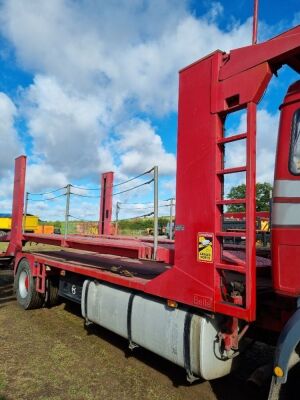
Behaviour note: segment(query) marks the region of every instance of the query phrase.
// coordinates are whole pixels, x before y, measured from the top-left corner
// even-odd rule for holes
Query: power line
[[[147,174],[153,171],[153,168],[151,168],[151,169],[140,174],[134,177],[120,183],[112,185],[112,187],[117,187],[125,184],[130,182]]]
[[[136,205],[149,204],[153,205],[155,203],[151,202],[122,202],[118,201],[119,204],[130,205]],[[173,198],[169,198],[171,199],[159,200],[159,202],[165,202],[173,200],[176,200]],[[165,205],[168,206],[170,205]],[[173,204],[174,206],[174,203]]]
[[[93,219],[93,221],[82,218],[77,217],[70,214],[69,213],[69,217],[73,218],[80,221],[88,223],[98,223],[98,221],[94,221]]]
[[[77,220],[83,221],[84,223],[84,220],[82,218],[76,217],[70,214],[68,216]]]
[[[98,195],[93,196],[91,195],[84,195],[72,192],[70,192],[70,195],[72,195],[85,198],[99,198],[102,196]]]
[[[153,209],[153,206],[149,207],[137,208],[119,207],[122,210],[130,210],[128,211],[140,210]],[[172,205],[168,204],[166,205],[161,205],[157,206],[160,208],[165,207],[169,207]]]
[[[66,186],[62,187],[49,191],[41,193],[36,193],[26,192],[29,194],[33,196],[40,196],[54,193],[59,191],[63,189],[66,189]]]
[[[122,220],[128,220],[135,219],[139,218],[146,217],[150,216],[154,214],[154,212],[152,212],[145,214],[141,215],[128,218]]]
[[[151,168],[151,169],[140,174],[134,177],[122,182],[113,185],[110,187],[117,187],[125,184],[132,181],[149,173],[152,172],[153,168]],[[28,192],[28,194],[32,195],[33,196],[40,196],[55,193],[61,190],[66,189],[67,186],[64,186],[53,190],[39,193]],[[89,188],[78,186],[71,184],[70,185],[70,186],[77,189],[82,190],[92,191],[101,190],[101,187]]]
[[[84,187],[76,186],[72,184],[70,186],[77,189],[82,190],[93,191],[97,191],[95,190],[100,191],[101,189],[101,187],[100,186],[96,188],[88,188]]]
[[[128,192],[135,189],[151,183],[155,180],[152,177],[152,179],[148,181],[134,187],[124,190],[120,192],[114,193],[113,196]]]
[[[29,198],[30,201],[39,202],[43,202],[53,200],[61,197],[66,196],[66,193],[50,198],[42,199],[31,199]]]

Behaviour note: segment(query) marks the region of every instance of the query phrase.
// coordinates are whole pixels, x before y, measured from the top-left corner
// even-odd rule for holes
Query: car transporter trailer
[[[25,184],[26,156],[16,158],[11,232],[0,240],[10,242],[1,262],[14,268],[15,288],[18,302],[25,309],[42,307],[46,303],[52,305],[62,296],[81,304],[82,315],[87,323],[96,323],[128,339],[130,347],[142,346],[184,368],[190,382],[199,377],[209,380],[228,375],[237,362],[243,340],[249,336],[261,340],[261,332],[272,332],[278,337],[269,400],[279,399],[281,385],[286,382],[289,368],[299,360],[297,349],[300,339],[300,103],[300,81],[289,87],[282,105],[276,159],[271,221],[271,248],[260,257],[256,253],[256,108],[272,76],[284,63],[299,73],[300,69],[300,25],[267,41],[232,50],[228,53],[218,50],[180,71],[179,98],[175,241],[159,240],[157,249],[150,240],[107,235],[112,207],[112,173],[103,174],[100,231],[99,237],[72,235],[47,235],[22,232]],[[226,205],[244,203],[246,227],[244,231],[227,231],[222,228]],[[243,172],[246,180],[246,195],[244,199],[227,199],[224,195],[224,176]],[[224,154],[230,144],[239,141],[245,142],[246,160],[244,165],[226,168]],[[228,136],[224,129],[226,117],[231,113],[243,109],[247,112],[247,130]],[[63,247],[59,250],[27,252],[22,249],[24,242],[42,243]],[[245,237],[245,247],[222,243],[229,237]]]

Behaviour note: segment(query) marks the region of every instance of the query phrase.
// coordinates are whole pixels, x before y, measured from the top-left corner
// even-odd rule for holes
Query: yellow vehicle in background
[[[38,217],[34,215],[28,214],[27,216],[26,214],[25,227],[25,231],[33,233],[34,232],[38,229],[39,222],[39,218]],[[0,212],[0,232],[9,232],[11,229],[12,218],[11,214],[1,214]]]

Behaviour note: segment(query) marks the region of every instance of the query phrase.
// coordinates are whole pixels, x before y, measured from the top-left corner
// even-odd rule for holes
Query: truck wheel
[[[51,307],[57,305],[59,302],[59,297],[58,293],[59,289],[59,278],[55,276],[52,276],[52,277],[48,279],[48,286],[47,291],[48,289],[47,305]]]
[[[42,294],[36,291],[35,287],[35,283],[36,279],[32,275],[28,260],[24,259],[19,263],[15,279],[14,286],[18,303],[26,310],[29,309],[41,308],[44,303],[45,296]]]

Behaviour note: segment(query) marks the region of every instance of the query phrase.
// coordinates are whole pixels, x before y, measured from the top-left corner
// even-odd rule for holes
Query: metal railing
[[[147,217],[153,215],[153,244],[154,248],[153,253],[153,258],[156,259],[158,240],[158,226],[159,208],[164,207],[170,207],[169,237],[173,238],[173,218],[174,198],[163,200],[169,204],[160,204],[158,198],[159,198],[158,189],[158,181],[159,177],[158,172],[158,167],[154,165],[154,167],[138,175],[124,181],[112,185],[111,187],[115,189],[141,178],[152,173],[153,176],[149,179],[143,182],[139,182],[134,186],[128,188],[126,187],[122,190],[118,190],[112,193],[112,197],[121,195],[133,191],[149,184],[153,183],[153,202],[149,203],[139,203],[141,205],[140,209],[145,211],[151,209],[151,211],[135,217],[136,218]],[[70,217],[80,221],[91,222],[72,214],[71,211],[71,198],[72,196],[80,198],[93,199],[101,199],[101,187],[84,187],[71,184],[66,184],[68,185],[56,189],[39,193],[26,192],[23,223],[23,233],[25,230],[26,217],[28,214],[28,208],[29,202],[49,202],[66,196],[64,218],[64,236],[66,239],[69,233],[70,221]],[[116,229],[118,233],[119,214],[121,210],[135,203],[123,203],[120,201],[116,201],[116,219],[115,223]],[[98,194],[91,194],[88,192],[93,192],[98,190]],[[148,204],[151,206],[145,207]]]

